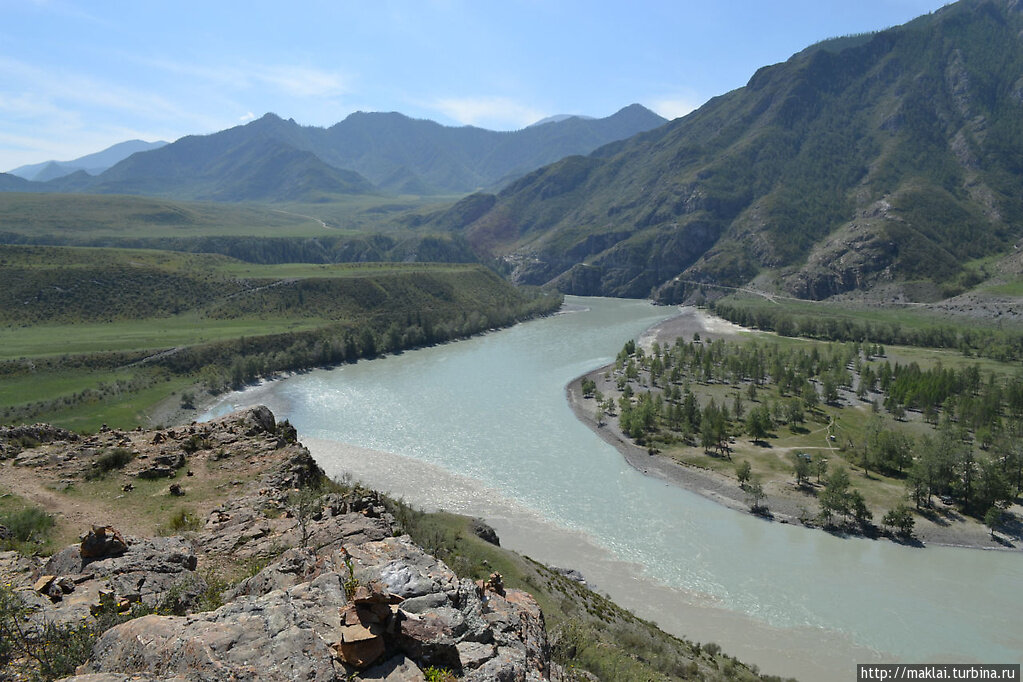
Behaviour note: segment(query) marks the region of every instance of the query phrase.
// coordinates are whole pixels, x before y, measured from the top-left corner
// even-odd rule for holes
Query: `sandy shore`
[[[701,495],[716,502],[745,513],[751,513],[743,490],[739,487],[735,478],[707,469],[681,464],[667,457],[649,454],[646,448],[637,446],[620,431],[616,418],[610,418],[602,425],[597,424],[595,400],[582,397],[581,383],[584,378],[592,379],[603,393],[614,392],[613,382],[603,379],[609,365],[594,370],[573,380],[566,388],[568,402],[575,415],[606,442],[614,446],[631,466],[644,473]],[[984,525],[970,521],[948,521],[949,516],[960,516],[952,512],[931,520],[917,515],[914,534],[916,546],[933,545],[1020,551],[1022,543],[1015,539],[994,540]],[[696,332],[704,339],[732,338],[741,333],[751,331],[696,308],[679,307],[679,314],[652,327],[642,334],[638,342],[644,349],[650,349],[654,343],[673,344],[678,336],[690,340]],[[787,483],[768,482],[765,486],[766,504],[775,522],[802,525],[800,518],[808,510],[815,515],[817,508],[816,500]],[[1012,511],[1019,516],[1023,511],[1017,504]]]

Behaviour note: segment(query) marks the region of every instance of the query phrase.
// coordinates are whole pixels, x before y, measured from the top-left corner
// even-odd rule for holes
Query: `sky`
[[[270,112],[305,125],[330,126],[356,111],[394,111],[451,125],[471,125],[500,130],[518,129],[552,114],[577,114],[604,117],[636,101],[670,119],[686,114],[712,97],[743,86],[759,67],[780,61],[824,38],[885,29],[942,7],[946,0],[518,0],[364,0],[201,2],[30,0],[0,0],[0,171],[48,160],[70,160],[128,139],[172,141],[187,134],[205,134],[239,125]]]

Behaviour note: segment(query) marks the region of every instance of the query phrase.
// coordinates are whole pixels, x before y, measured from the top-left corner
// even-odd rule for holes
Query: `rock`
[[[295,442],[279,447],[280,427],[265,407],[182,429],[180,438],[199,437],[224,445],[225,455],[243,455],[247,466],[259,466],[263,477],[229,487],[219,508],[210,513],[202,530],[188,537],[127,538],[109,526],[96,526],[79,544],[68,547],[44,561],[0,552],[0,575],[13,583],[29,611],[32,626],[79,623],[92,612],[128,612],[136,602],[185,615],[150,615],[119,624],[97,638],[90,661],[79,669],[79,682],[120,682],[130,680],[324,680],[369,679],[397,682],[425,680],[424,669],[432,664],[473,680],[541,680],[550,668],[542,615],[532,600],[504,587],[497,573],[479,588],[415,545],[408,536],[393,537],[394,525],[378,493],[327,494],[302,529],[294,516],[285,513],[289,493],[324,477],[307,450]],[[201,560],[219,564],[223,555],[233,563],[274,557],[262,570],[222,595],[225,605],[214,611],[191,614],[208,585],[195,571]],[[166,466],[163,455],[180,455],[173,431],[163,435],[167,445],[149,445],[152,434],[137,432],[129,443],[149,465]],[[43,447],[38,457],[55,465],[87,459]],[[106,440],[125,437],[118,432],[86,444],[95,453],[110,445]],[[217,449],[192,455],[196,461],[214,462]]]
[[[153,458],[153,462],[155,466],[166,467],[175,470],[185,466],[185,457],[183,453],[179,452],[174,452],[176,453],[160,454]]]
[[[425,676],[422,670],[410,659],[403,654],[398,654],[360,674],[356,679],[365,680],[382,680],[388,682],[421,682],[425,680]]]
[[[261,405],[249,409],[243,413],[238,421],[240,425],[244,430],[244,434],[249,437],[256,435],[267,433],[272,434],[276,432],[276,421],[274,415],[267,407]]]
[[[365,668],[378,659],[386,649],[381,628],[371,628],[358,624],[343,626],[340,631],[340,639],[335,645],[335,649],[339,658],[345,663],[357,668]]]
[[[166,466],[153,466],[139,471],[136,475],[138,478],[151,480],[161,478],[171,478],[175,476],[175,471],[173,468]]]
[[[472,531],[476,536],[493,545],[500,546],[500,540],[495,530],[483,520],[475,517],[472,521]]]
[[[189,545],[180,537],[159,538],[133,539],[122,555],[103,558],[86,559],[81,556],[78,545],[70,546],[53,555],[42,567],[41,574],[61,576],[54,582],[54,587],[62,592],[64,598],[60,604],[38,614],[42,619],[63,623],[74,623],[90,613],[90,607],[101,603],[101,593],[109,591],[113,602],[143,603],[151,607],[161,605],[176,612],[184,612],[196,603],[208,586],[196,572],[197,558]],[[74,586],[72,592],[64,592],[68,581]]]
[[[262,597],[242,597],[214,611],[185,617],[149,616],[126,622],[105,632],[95,644],[92,657],[80,672],[144,673],[161,678],[181,676],[191,680],[230,680],[241,679],[275,681],[304,680],[314,682],[348,679],[348,673],[336,658],[334,648],[321,636],[339,632],[338,606],[345,600],[338,573],[325,573],[313,580],[285,590],[275,590]]]
[[[588,584],[582,573],[575,569],[558,568],[554,566],[553,570],[558,573],[575,582],[585,585]]]
[[[6,540],[11,538],[12,534],[10,530],[5,526],[0,525],[0,540]]]
[[[109,526],[94,526],[87,534],[81,538],[81,543],[79,551],[81,557],[85,560],[119,556],[127,550],[128,545],[117,530]]]
[[[175,483],[170,485],[168,491],[170,495],[175,496],[184,496],[186,492],[182,488],[180,484]]]

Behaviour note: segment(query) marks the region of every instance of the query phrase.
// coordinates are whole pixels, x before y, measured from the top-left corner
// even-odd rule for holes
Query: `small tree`
[[[987,511],[984,516],[984,523],[989,529],[992,539],[995,537],[995,528],[1001,523],[1003,512],[998,506],[992,505]]]
[[[765,509],[762,503],[766,495],[759,477],[752,477],[750,481],[745,487],[747,500],[750,507],[751,511],[756,512]]]
[[[748,460],[743,460],[740,464],[736,466],[736,472],[740,487],[745,487],[751,476],[751,466]]]
[[[882,520],[882,525],[887,528],[895,530],[901,537],[910,537],[913,531],[915,520],[910,509],[904,505],[899,506],[887,512]]]
[[[802,452],[796,452],[793,457],[793,467],[796,478],[797,485],[802,486],[808,481],[811,469],[810,465],[809,456]]]
[[[322,511],[320,490],[314,487],[307,487],[295,490],[287,497],[287,506],[292,515],[296,518],[301,536],[301,548],[308,547],[308,541],[311,533],[310,523],[318,513]]]

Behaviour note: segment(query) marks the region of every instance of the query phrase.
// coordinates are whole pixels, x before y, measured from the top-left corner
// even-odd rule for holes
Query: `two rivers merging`
[[[227,395],[207,417],[255,404],[269,405],[279,420],[288,418],[329,475],[351,472],[355,478],[419,506],[481,516],[496,528],[504,545],[552,565],[579,569],[594,588],[672,633],[697,641],[719,643],[727,652],[770,673],[809,679],[853,679],[856,663],[1023,662],[1023,557],[1018,553],[936,547],[910,548],[883,541],[838,538],[826,533],[765,521],[730,509],[639,472],[574,416],[566,401],[565,385],[577,376],[612,361],[624,342],[675,312],[643,301],[569,297],[571,311],[472,339],[332,369],[311,371]]]

